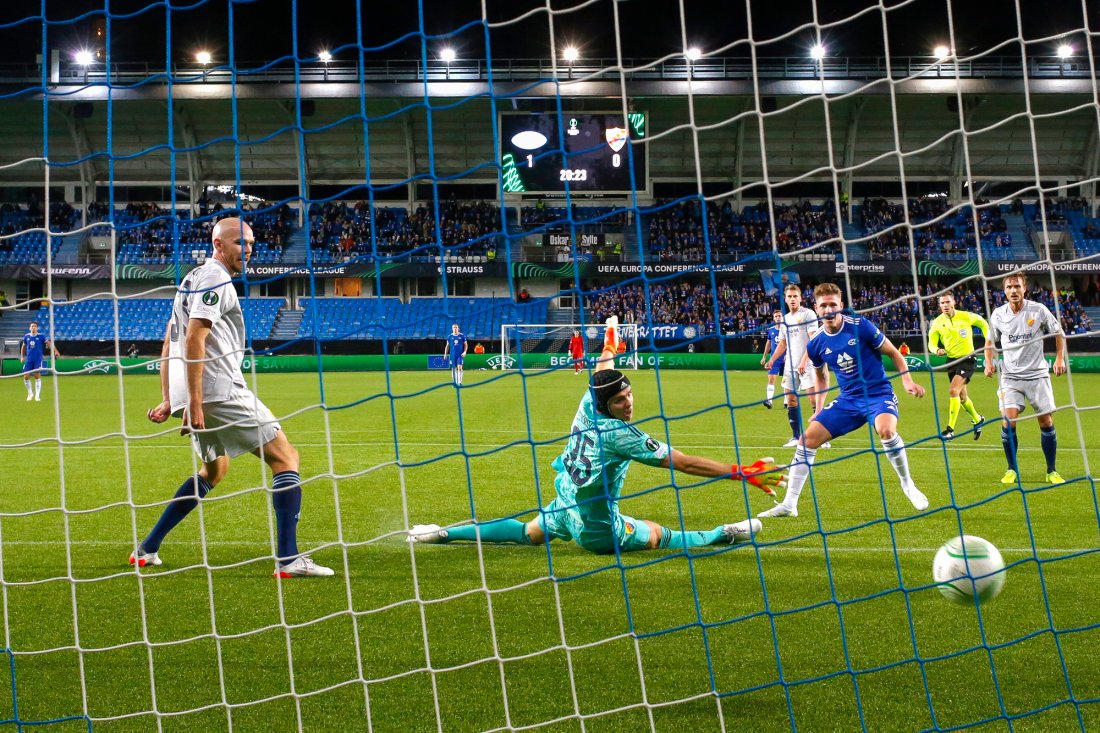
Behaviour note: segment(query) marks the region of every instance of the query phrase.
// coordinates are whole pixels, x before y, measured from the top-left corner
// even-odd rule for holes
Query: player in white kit
[[[1057,318],[1045,305],[1026,299],[1027,279],[1023,272],[1014,272],[1004,277],[1003,286],[1008,302],[994,310],[989,321],[990,332],[985,349],[985,375],[991,378],[996,370],[994,359],[994,343],[1001,352],[1001,374],[998,392],[999,405],[1003,417],[1002,438],[1008,469],[1001,480],[1002,484],[1017,484],[1018,478],[1016,420],[1029,404],[1036,411],[1041,435],[1041,444],[1046,462],[1046,481],[1052,485],[1065,482],[1056,469],[1057,438],[1052,414],[1056,408],[1048,366],[1044,354],[1044,337],[1054,335],[1056,352],[1053,368],[1055,376],[1065,374],[1067,342]]]
[[[255,241],[250,227],[234,217],[218,221],[212,232],[214,256],[186,275],[175,296],[172,316],[162,349],[161,376],[162,402],[147,413],[153,423],[163,423],[170,416],[183,417],[182,434],[189,435],[203,465],[195,475],[186,478],[156,524],[130,556],[129,563],[140,567],[163,564],[158,554],[162,541],[228,473],[230,459],[250,451],[266,462],[274,475],[271,490],[277,533],[276,577],[333,576],[332,569],[315,564],[309,556],[298,553],[296,531],[302,500],[298,453],[288,440],[272,413],[247,387],[240,369],[246,348],[244,316],[232,280],[241,274]]]
[[[815,415],[824,405],[825,393],[815,394],[815,382],[812,369],[808,365],[806,347],[809,340],[819,329],[817,313],[803,305],[801,289],[793,283],[786,286],[784,296],[788,311],[783,317],[780,327],[778,343],[765,366],[770,370],[774,363],[785,357],[782,384],[792,437],[783,447],[797,447],[802,433],[799,402],[799,392],[810,393]],[[820,447],[827,448],[832,447],[826,442]]]

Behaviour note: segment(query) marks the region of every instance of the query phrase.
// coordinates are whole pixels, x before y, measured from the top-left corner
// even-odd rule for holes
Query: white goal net
[[[501,368],[506,369],[541,368],[558,368],[572,365],[574,361],[569,352],[571,339],[577,332],[585,341],[585,359],[594,361],[603,347],[606,325],[602,324],[504,324],[501,328]],[[633,323],[623,323],[618,326],[620,340],[625,346],[625,351],[615,358],[617,368],[638,369],[638,325]]]
[[[588,0],[532,2],[5,0],[0,5],[0,584],[0,731],[174,732],[183,731],[528,731],[539,732],[1100,731],[1100,577],[1100,335],[1100,109],[1097,1],[814,0],[788,3]],[[206,494],[194,474],[204,467],[179,419],[150,423],[163,396],[158,361],[176,287],[209,254],[216,220],[235,210],[254,228],[255,249],[237,282],[246,332],[245,381],[293,446],[295,472],[241,454]],[[878,422],[835,436],[807,468],[812,404],[765,369],[766,333],[793,283],[811,309],[815,285],[840,288],[844,304],[909,351],[910,392],[890,359],[893,400],[871,397],[822,409],[825,419]],[[1035,379],[1017,429],[1000,423],[1001,384],[960,363],[926,347],[945,292],[983,320],[1007,304],[1003,274],[1026,267],[1029,300],[1049,307],[1066,333],[1068,371],[1052,368],[1053,412],[1033,409],[1045,386]],[[632,383],[629,426],[573,428],[589,380],[574,375],[568,341],[579,328],[591,370],[605,336],[603,323],[507,323],[554,320],[547,296],[574,298],[580,322],[615,312],[626,350],[615,358]],[[957,535],[979,536],[1003,553],[1008,581],[992,603],[949,606],[932,574],[933,557]],[[773,499],[728,471],[766,456],[801,469],[799,511],[765,517],[751,542],[734,527],[773,510]],[[333,577],[272,578],[282,523]],[[473,353],[463,380],[434,369],[452,323],[459,323]],[[1024,319],[996,348],[1042,339],[1052,361],[1060,337]],[[614,527],[614,543],[593,546],[573,519],[582,501],[598,535]],[[127,556],[156,533],[158,560],[131,566]],[[866,351],[855,337],[832,345],[852,369]],[[901,471],[928,496],[923,510],[902,490]],[[21,343],[50,363],[23,362]]]

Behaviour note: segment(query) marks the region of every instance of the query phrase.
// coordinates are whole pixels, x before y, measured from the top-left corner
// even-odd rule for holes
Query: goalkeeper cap
[[[608,402],[616,395],[631,385],[630,381],[621,371],[613,369],[607,369],[596,372],[593,377],[591,385],[591,390],[596,410],[601,414],[611,416],[608,407]]]

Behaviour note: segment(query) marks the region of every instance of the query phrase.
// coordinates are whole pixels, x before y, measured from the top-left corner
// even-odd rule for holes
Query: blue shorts
[[[463,366],[464,360],[464,355],[457,355],[450,357],[450,365],[452,369],[459,366]]]
[[[785,361],[785,357],[773,363],[773,366],[769,369],[768,374],[771,375],[779,375],[783,372]]]
[[[36,374],[43,368],[43,360],[29,360],[24,362],[22,374]]]
[[[892,390],[874,395],[847,396],[841,395],[828,404],[814,420],[822,425],[834,439],[849,433],[868,423],[873,424],[878,415],[888,413],[896,418],[899,414],[897,397]]]
[[[578,505],[564,500],[559,497],[542,509],[539,516],[539,524],[548,537],[565,541],[575,541],[579,547],[597,554],[614,554],[616,545],[622,553],[646,549],[650,538],[649,524],[619,513],[616,502],[599,500]]]

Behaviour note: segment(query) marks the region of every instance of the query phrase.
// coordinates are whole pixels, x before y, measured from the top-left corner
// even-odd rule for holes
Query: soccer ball
[[[996,597],[1003,588],[1006,577],[1004,561],[998,549],[991,543],[979,537],[967,535],[950,539],[937,551],[933,565],[933,576],[939,590],[948,600],[964,605],[972,605],[975,597],[980,604]]]

